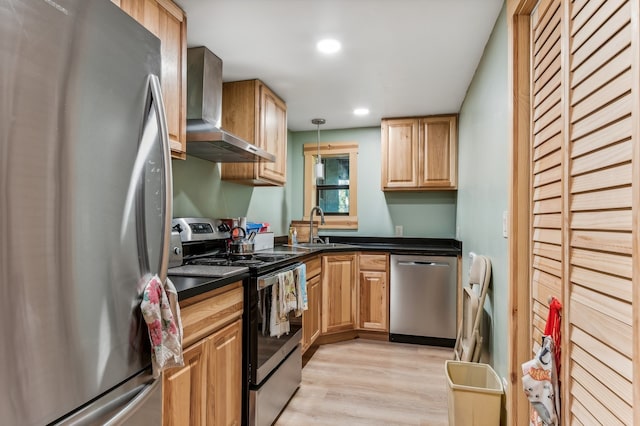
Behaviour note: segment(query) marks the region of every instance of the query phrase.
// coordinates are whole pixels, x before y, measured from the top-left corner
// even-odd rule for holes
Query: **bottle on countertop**
[[[288,234],[288,243],[289,245],[293,245],[297,244],[297,232],[295,227],[294,226],[290,226]]]

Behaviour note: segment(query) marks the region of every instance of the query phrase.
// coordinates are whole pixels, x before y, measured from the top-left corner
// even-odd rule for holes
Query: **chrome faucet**
[[[311,243],[315,243],[316,241],[323,242],[317,235],[315,237],[313,234],[313,220],[314,212],[319,212],[321,219],[321,225],[325,225],[324,213],[322,209],[318,206],[316,206],[311,209],[310,215],[310,219],[309,242]]]

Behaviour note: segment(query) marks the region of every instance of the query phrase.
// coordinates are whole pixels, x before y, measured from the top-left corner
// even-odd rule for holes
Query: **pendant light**
[[[321,161],[320,148],[320,128],[319,130],[320,125],[325,124],[327,120],[320,118],[315,118],[310,121],[317,126],[317,156],[316,163],[314,167],[316,179],[324,180],[324,166]]]

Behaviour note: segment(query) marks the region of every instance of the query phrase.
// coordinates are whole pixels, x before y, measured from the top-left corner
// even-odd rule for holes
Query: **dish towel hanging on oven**
[[[154,274],[144,287],[140,307],[144,319],[147,324],[149,337],[151,344],[152,365],[154,377],[158,377],[161,371],[167,368],[184,365],[182,350],[182,326],[179,306],[177,300],[177,292],[172,282],[167,278],[164,286],[158,276]]]
[[[294,269],[278,273],[276,281],[271,287],[269,319],[269,334],[273,337],[277,337],[290,332],[289,313],[294,311],[296,316],[300,316],[304,310],[308,310],[308,305],[306,283],[306,266],[303,264]],[[266,312],[267,304],[265,302],[263,312]]]
[[[289,302],[292,298],[295,302],[295,294],[290,295],[291,290],[295,291],[293,270],[278,273],[276,282],[272,285],[271,300],[270,325],[270,336],[275,337],[280,337],[281,335],[289,333],[290,329],[288,314],[291,311]]]
[[[297,300],[296,313],[296,317],[301,316],[303,311],[308,309],[308,304],[306,282],[306,266],[307,265],[303,264],[298,267],[294,269],[294,278],[296,290]]]

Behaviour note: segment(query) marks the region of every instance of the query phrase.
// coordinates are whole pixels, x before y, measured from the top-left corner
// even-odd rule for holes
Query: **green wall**
[[[381,131],[379,127],[338,130],[320,130],[320,142],[355,142],[359,143],[358,166],[358,216],[359,226],[357,230],[349,231],[326,230],[319,233],[334,235],[394,236],[395,225],[403,225],[404,236],[453,238],[455,235],[456,191],[441,191],[414,193],[384,193],[381,189]],[[291,186],[291,216],[295,221],[303,218],[304,172],[303,144],[317,142],[317,131],[292,132],[293,139],[289,147],[289,157],[293,159],[292,167],[289,171],[288,180]]]
[[[504,5],[469,88],[460,111],[459,124],[459,179],[457,219],[458,235],[463,242],[463,283],[468,283],[469,251],[488,256],[492,262],[492,282],[485,306],[490,329],[485,335],[489,335],[486,348],[488,360],[502,377],[507,377],[507,342],[508,291],[507,260],[508,240],[502,236],[503,213],[508,207],[508,188],[509,170],[508,121],[507,24]]]
[[[207,161],[188,155],[186,160],[173,160],[173,217],[206,217],[221,218],[246,216],[250,222],[268,222],[276,235],[286,235],[290,219],[291,194],[288,186],[282,187],[253,187],[220,180],[220,164]],[[290,155],[287,159],[287,166],[290,171],[292,167],[292,160]],[[290,132],[288,137],[289,145],[292,138]]]

